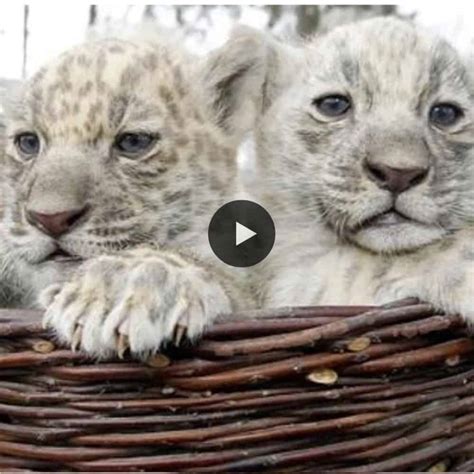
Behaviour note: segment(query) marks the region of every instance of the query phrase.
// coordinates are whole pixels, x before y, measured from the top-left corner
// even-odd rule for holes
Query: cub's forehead
[[[55,60],[45,66],[27,83],[26,92],[27,100],[55,99],[59,96],[63,97],[69,95],[79,94],[83,96],[90,94],[102,94],[115,91],[129,87],[139,87],[141,83],[145,83],[152,77],[166,76],[167,70],[171,67],[166,49],[153,48],[151,44],[146,43],[142,44],[117,40],[102,40],[81,45],[64,53]]]
[[[153,115],[157,115],[156,109],[163,100],[163,90],[183,90],[183,73],[178,59],[166,48],[147,42],[136,42],[108,39],[84,44],[66,52],[44,67],[27,82],[24,90],[22,111],[25,115],[21,119],[31,122],[52,134],[68,134],[73,129],[78,134],[93,134],[98,130],[105,132],[118,126],[126,114],[133,121],[134,117],[146,121]]]
[[[456,52],[447,42],[431,35],[407,21],[390,18],[379,18],[336,28],[324,38],[315,40],[308,49],[308,59],[311,69],[317,78],[323,81],[335,81],[350,87],[358,87],[387,96],[393,96],[397,94],[404,96],[429,92],[435,94],[445,87],[457,90],[468,87],[466,69]]]

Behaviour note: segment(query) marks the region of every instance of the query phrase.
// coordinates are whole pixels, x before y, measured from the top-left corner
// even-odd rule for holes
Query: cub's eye
[[[429,119],[432,124],[442,127],[447,127],[455,125],[464,115],[463,111],[457,106],[453,104],[447,103],[441,103],[433,106],[429,113]]]
[[[350,110],[351,106],[351,102],[349,98],[345,96],[341,95],[330,95],[314,100],[313,103],[319,112],[324,115],[330,117],[340,117],[346,114]]]
[[[31,158],[35,156],[39,153],[40,147],[40,140],[37,134],[32,132],[24,132],[26,133],[21,133],[15,136],[14,141],[15,145],[22,155],[26,158]]]
[[[156,141],[158,137],[147,133],[135,133],[127,132],[117,136],[114,143],[114,148],[124,155],[134,157],[140,155],[149,150]]]

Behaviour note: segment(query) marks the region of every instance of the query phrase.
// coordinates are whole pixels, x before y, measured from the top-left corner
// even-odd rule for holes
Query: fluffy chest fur
[[[433,301],[436,293],[436,302],[444,301],[447,306],[449,296],[465,290],[467,303],[474,293],[474,231],[469,229],[441,242],[425,247],[417,252],[403,255],[379,255],[340,241],[323,227],[305,232],[304,223],[286,220],[285,227],[291,231],[282,230],[283,221],[279,222],[277,242],[272,252],[259,269],[260,276],[256,283],[262,305],[270,307],[278,307],[290,305],[360,305],[381,304],[397,299],[412,296],[423,297]],[[457,312],[457,303],[453,297],[449,307]],[[458,268],[459,262],[465,262],[465,268]]]

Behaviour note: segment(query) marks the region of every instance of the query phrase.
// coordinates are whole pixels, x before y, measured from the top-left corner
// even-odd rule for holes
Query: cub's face
[[[464,66],[453,49],[444,42],[421,34],[410,24],[395,19],[377,19],[340,28],[294,54],[299,55],[298,71],[281,80],[270,93],[269,105],[258,129],[259,166],[264,170],[275,199],[286,201],[310,220],[322,221],[345,239],[372,251],[388,253],[409,251],[434,241],[474,221],[474,89]],[[282,78],[287,52],[273,52],[274,68]]]
[[[199,218],[213,212],[214,204],[232,191],[238,132],[243,125],[232,119],[241,112],[236,105],[244,102],[236,96],[252,86],[260,71],[260,53],[251,39],[240,37],[204,60],[189,58],[179,51],[146,42],[104,40],[86,44],[67,52],[48,65],[27,83],[19,99],[10,109],[7,130],[6,154],[3,165],[8,181],[3,228],[14,255],[31,264],[63,265],[72,264],[108,251],[132,247],[145,242],[171,242],[198,230]],[[238,76],[233,68],[241,69],[244,61],[247,68]],[[252,54],[240,54],[250,47]]]

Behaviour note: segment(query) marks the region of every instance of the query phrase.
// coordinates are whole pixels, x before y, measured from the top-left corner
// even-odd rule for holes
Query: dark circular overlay
[[[261,206],[254,202],[246,200],[236,200],[228,203],[219,208],[211,219],[208,230],[208,235],[210,246],[218,258],[228,265],[236,267],[249,267],[261,262],[270,252],[274,244],[275,238],[275,225],[269,213]],[[256,234],[236,246],[236,227],[237,223],[245,227]]]

